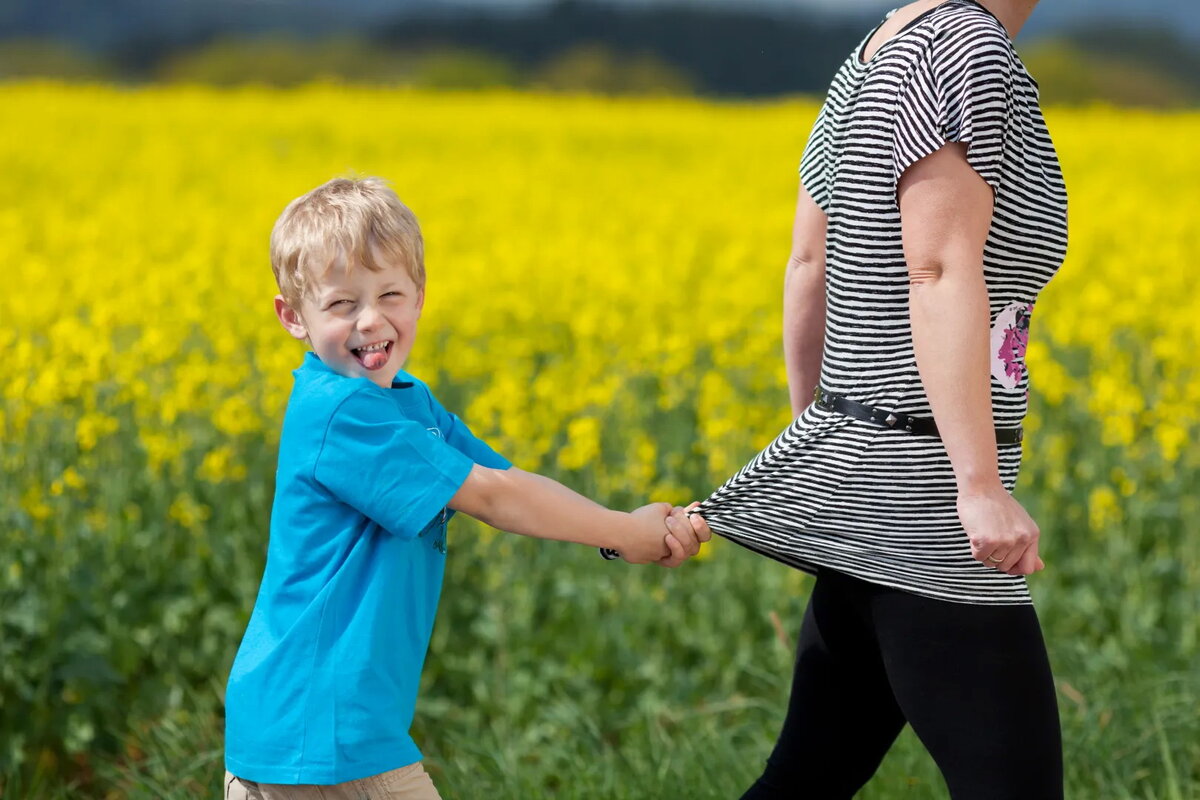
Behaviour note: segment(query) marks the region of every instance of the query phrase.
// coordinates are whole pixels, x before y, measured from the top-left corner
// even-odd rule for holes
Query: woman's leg
[[[881,587],[872,587],[870,615],[892,690],[901,710],[942,771],[954,800],[1059,800],[1063,797],[1061,738],[1054,684],[1037,616],[1032,606],[986,606],[943,602]]]
[[[792,800],[797,797],[848,800],[869,780],[905,723],[888,684],[887,676],[867,618],[867,594],[847,577],[824,570],[817,580],[802,623],[790,700],[782,731],[762,775],[741,800]]]

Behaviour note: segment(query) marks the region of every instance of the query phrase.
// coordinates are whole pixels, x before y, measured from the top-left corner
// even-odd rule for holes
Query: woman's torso
[[[997,427],[1020,426],[1026,412],[1029,377],[1023,361],[1034,301],[1063,260],[1066,244],[1066,196],[1061,171],[1038,104],[1037,86],[1019,61],[1001,24],[973,0],[947,0],[885,43],[864,64],[861,43],[839,69],[806,147],[800,174],[806,188],[826,213],[826,326],[820,383],[828,390],[874,406],[926,417],[932,414],[916,366],[909,311],[909,278],[902,243],[897,184],[905,168],[949,142],[969,140],[967,159],[995,191],[994,218],[983,255],[992,330],[992,406]],[[1029,603],[1025,580],[989,569],[974,559],[956,512],[956,479],[942,440],[878,426],[810,405],[789,427],[700,507],[713,530],[748,548],[809,572],[824,567],[929,597],[967,603]],[[1021,464],[1021,444],[997,446],[1001,481],[1012,490]]]
[[[821,383],[832,391],[866,402],[926,416],[931,412],[916,369],[908,307],[908,272],[902,245],[895,165],[897,148],[904,148],[904,124],[896,110],[913,97],[900,96],[916,65],[938,38],[958,37],[963,59],[981,44],[996,49],[1004,30],[994,18],[971,0],[948,0],[884,43],[867,63],[861,62],[862,45],[847,59],[833,80],[823,113],[827,226],[827,326]],[[1023,360],[1036,297],[1062,263],[1067,243],[1066,192],[1058,160],[1038,103],[1037,87],[1004,37],[1004,57],[1011,59],[1011,104],[1002,157],[997,160],[998,184],[992,223],[983,257],[993,328],[992,369],[993,413],[998,427],[1018,426],[1026,413],[1028,373]]]

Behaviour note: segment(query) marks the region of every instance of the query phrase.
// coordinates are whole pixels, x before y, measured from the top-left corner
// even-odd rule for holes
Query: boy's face
[[[326,276],[315,281],[297,309],[293,308],[280,296],[275,297],[275,308],[281,322],[293,337],[309,341],[321,362],[346,377],[365,377],[383,387],[389,387],[406,360],[413,344],[424,298],[423,290],[418,288],[406,269],[400,265],[387,265],[378,272],[360,266],[348,274],[343,266],[335,266]]]

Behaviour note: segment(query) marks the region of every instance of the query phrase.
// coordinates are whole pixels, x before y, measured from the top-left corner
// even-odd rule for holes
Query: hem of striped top
[[[824,568],[852,576],[861,580],[930,599],[960,604],[975,605],[1033,605],[1032,597],[1028,593],[1028,588],[1024,586],[1021,594],[1013,595],[986,594],[982,595],[937,591],[925,584],[917,584],[904,580],[899,576],[865,571],[853,564],[838,564],[831,558],[827,564],[823,560],[801,558],[791,554],[783,553],[758,546],[752,541],[712,528],[714,533],[731,542],[750,551],[815,576]]]

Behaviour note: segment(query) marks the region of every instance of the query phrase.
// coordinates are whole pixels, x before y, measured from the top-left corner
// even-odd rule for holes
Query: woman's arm
[[[812,402],[814,390],[818,384],[823,351],[826,309],[825,302],[825,241],[827,216],[801,184],[794,221],[791,252],[785,275],[783,313],[783,345],[792,414],[795,418]]]
[[[917,162],[902,175],[898,190],[904,250],[910,277],[910,315],[917,366],[957,480],[959,513],[978,561],[1013,574],[1029,574],[1043,566],[1037,555],[1038,526],[1004,488],[1000,480],[992,410],[989,359],[990,313],[983,267],[983,252],[991,223],[994,200],[992,190],[967,162],[965,145],[954,143]]]

